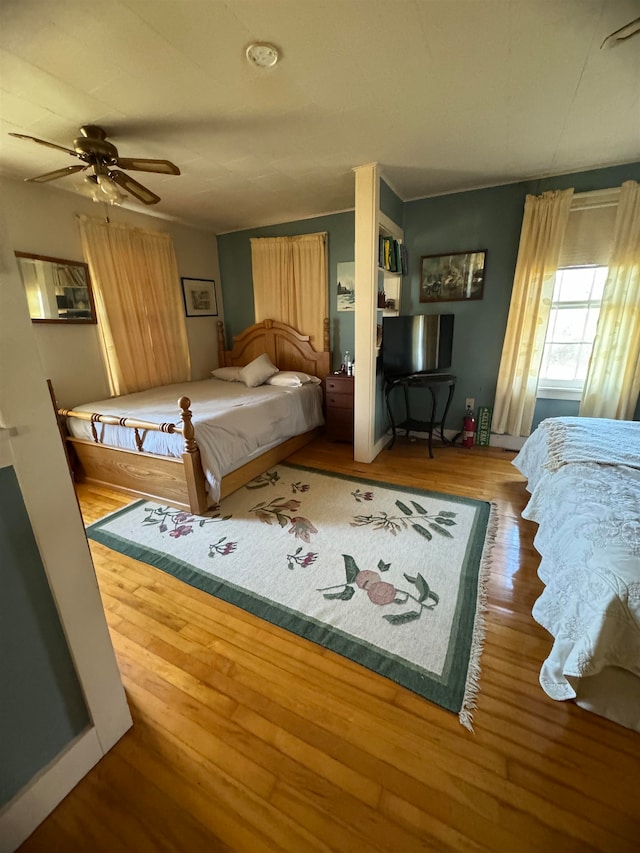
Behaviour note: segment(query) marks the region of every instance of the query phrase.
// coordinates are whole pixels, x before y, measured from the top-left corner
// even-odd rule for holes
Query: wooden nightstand
[[[353,441],[354,381],[353,377],[340,374],[325,377],[325,403],[327,438],[336,441]]]

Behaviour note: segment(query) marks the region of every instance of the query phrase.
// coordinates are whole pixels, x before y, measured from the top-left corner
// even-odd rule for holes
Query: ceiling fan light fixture
[[[122,203],[126,196],[109,176],[105,175],[92,175],[84,177],[82,190],[96,203],[105,202],[116,205]]]
[[[82,183],[78,188],[81,193],[91,198],[95,202],[101,201],[100,194],[100,190],[97,184],[97,179],[95,175],[84,176]]]
[[[97,175],[97,184],[109,203],[113,204],[117,204],[121,203],[125,196],[115,182],[107,175]]]
[[[249,45],[246,49],[246,57],[250,64],[263,69],[274,67],[277,63],[279,59],[279,51],[274,45],[266,42],[256,42]]]

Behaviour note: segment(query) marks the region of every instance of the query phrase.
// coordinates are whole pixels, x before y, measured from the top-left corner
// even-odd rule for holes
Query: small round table
[[[432,440],[434,427],[438,426],[441,440],[446,444],[452,444],[444,435],[446,418],[453,398],[457,378],[454,374],[440,373],[421,373],[402,376],[385,377],[385,400],[392,430],[392,438],[387,449],[393,448],[397,430],[405,429],[407,437],[410,431],[426,431],[428,436],[429,457],[433,458]],[[426,421],[411,418],[409,389],[422,389],[430,393],[431,401],[431,409],[430,420]],[[404,392],[406,419],[396,425],[390,401],[391,395],[395,388],[402,388]],[[437,420],[437,413],[439,393],[445,389],[449,389],[441,419]]]

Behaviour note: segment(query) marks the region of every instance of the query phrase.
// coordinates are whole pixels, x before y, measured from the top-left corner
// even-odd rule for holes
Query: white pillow
[[[284,387],[300,387],[304,384],[311,383],[317,384],[321,382],[320,378],[302,372],[294,371],[281,371],[267,379],[265,384]]]
[[[237,382],[242,381],[240,375],[242,368],[239,366],[231,366],[214,369],[212,372],[213,377],[226,381],[233,381]]]
[[[265,381],[278,372],[278,368],[273,364],[265,352],[240,370],[240,381],[244,382],[248,387],[256,387],[264,383]]]

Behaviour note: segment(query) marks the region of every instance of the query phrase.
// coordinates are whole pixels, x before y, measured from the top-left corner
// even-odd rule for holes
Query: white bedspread
[[[306,384],[298,388],[288,388],[265,385],[249,389],[242,383],[228,382],[212,379],[176,384],[77,406],[74,410],[132,417],[156,423],[171,422],[180,424],[178,399],[184,395],[190,399],[196,438],[210,495],[213,500],[219,500],[221,477],[260,454],[293,436],[306,432],[323,423],[321,390],[318,384]],[[144,433],[143,451],[165,455],[179,457],[183,454],[183,439],[181,435],[149,431]],[[136,450],[133,429],[97,424],[100,440],[107,445]],[[74,418],[67,418],[69,429],[74,436],[91,440],[91,423]]]
[[[523,515],[540,525],[533,544],[542,556],[538,574],[546,587],[532,609],[534,617],[554,638],[552,651],[540,670],[540,683],[547,694],[555,699],[575,698],[577,679],[598,674],[609,667],[618,667],[640,677],[640,424],[594,419],[565,419],[581,422],[575,430],[562,419],[549,419],[533,432],[513,463],[528,478],[531,497]],[[558,458],[556,445],[549,465],[549,440],[558,426],[563,431],[566,454]],[[640,727],[640,707],[635,712],[636,727]],[[571,446],[571,434],[578,435],[576,444]],[[629,464],[620,465],[621,455]],[[571,461],[588,458],[596,461]]]

